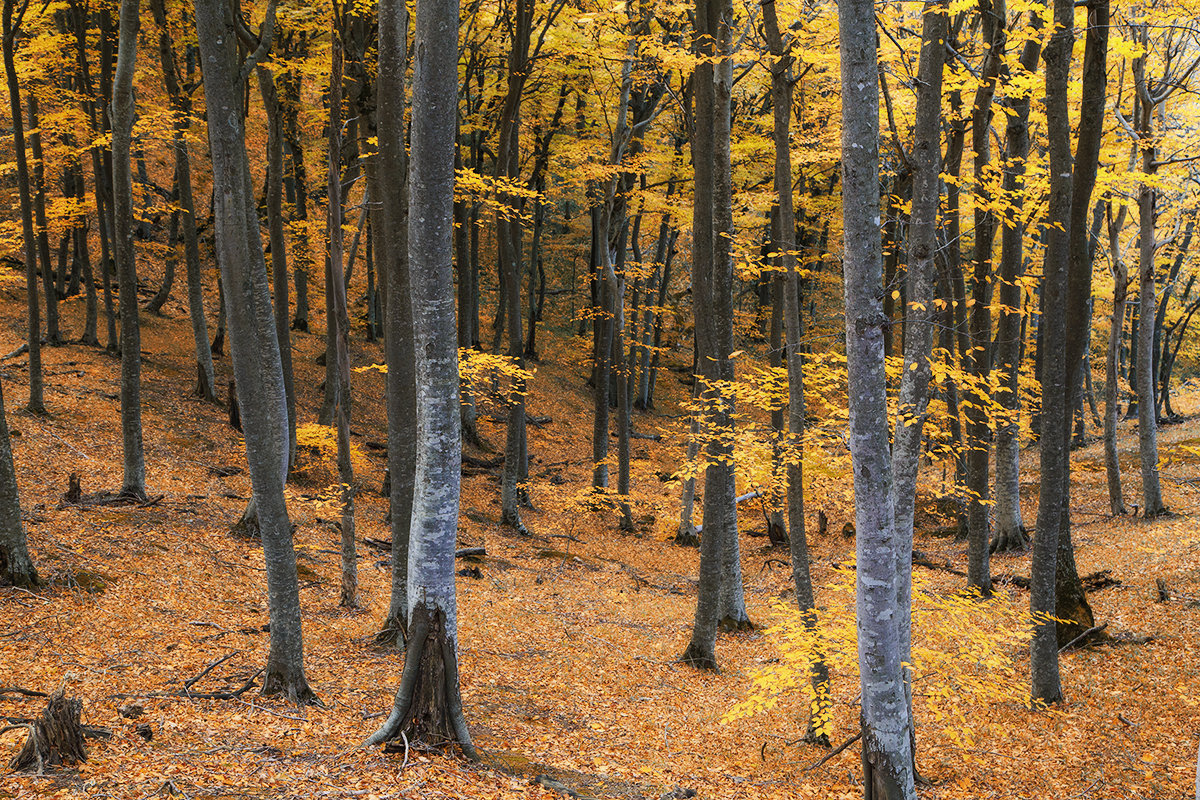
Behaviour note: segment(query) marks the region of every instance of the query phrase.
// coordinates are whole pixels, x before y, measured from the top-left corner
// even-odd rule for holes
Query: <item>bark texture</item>
[[[281,694],[299,703],[316,700],[305,676],[296,562],[284,493],[288,464],[288,434],[285,390],[268,280],[245,143],[242,110],[244,104],[234,23],[221,5],[200,0],[194,8],[204,70],[209,142],[214,176],[214,218],[216,226],[216,254],[222,272],[233,366],[244,424],[247,458],[264,551],[270,614],[270,646],[262,693]]]
[[[864,793],[871,800],[915,799],[910,729],[902,672],[897,573],[908,566],[897,563],[897,537],[892,506],[883,328],[888,322],[883,313],[879,178],[879,85],[873,5],[868,0],[844,0],[839,5],[841,55],[845,320],[849,394],[850,442],[854,478],[857,564],[857,601]]]
[[[417,369],[417,464],[408,565],[410,633],[403,675],[389,718],[368,741],[369,745],[405,736],[407,741],[437,746],[457,745],[468,758],[477,758],[464,718],[459,690],[454,565],[461,480],[461,448],[458,362],[453,274],[453,209],[458,3],[453,0],[418,0],[414,60],[410,217],[423,233],[409,240]]]

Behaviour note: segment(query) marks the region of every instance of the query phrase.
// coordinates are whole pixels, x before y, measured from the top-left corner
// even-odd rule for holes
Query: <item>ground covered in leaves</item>
[[[458,582],[463,701],[483,765],[427,754],[360,749],[390,705],[402,659],[370,643],[387,607],[387,554],[367,540],[384,541],[382,376],[357,373],[354,429],[359,458],[360,609],[340,609],[338,537],[325,493],[332,476],[314,457],[290,496],[299,557],[308,676],[324,706],[300,708],[259,696],[256,685],[239,694],[265,662],[267,609],[261,549],[228,533],[250,494],[239,440],[223,409],[192,399],[186,311],[172,302],[166,318],[144,318],[146,451],[151,502],[145,506],[85,507],[60,503],[71,472],[80,474],[84,494],[120,488],[118,363],[98,350],[72,345],[45,350],[48,418],[20,413],[28,388],[23,355],[0,363],[32,551],[50,586],[36,593],[0,588],[0,685],[50,693],[60,686],[83,702],[84,722],[112,734],[87,740],[88,760],[72,771],[0,777],[0,798],[47,796],[114,798],[544,798],[565,796],[632,798],[697,795],[702,798],[859,797],[857,744],[811,769],[828,751],[802,743],[807,699],[789,694],[761,713],[723,722],[729,710],[752,695],[752,676],[781,663],[780,640],[767,632],[791,599],[787,554],[748,534],[741,539],[747,603],[758,629],[719,640],[720,674],[699,673],[678,663],[694,614],[698,553],[665,542],[677,519],[678,484],[662,480],[683,460],[682,371],[664,373],[659,414],[637,414],[635,430],[664,437],[634,441],[637,534],[620,534],[612,511],[589,503],[591,396],[584,388],[586,343],[549,334],[530,393],[531,494],[539,510],[526,515],[532,538],[499,527],[497,468],[472,467],[465,473],[460,546],[485,546],[488,555]],[[1200,500],[1200,424],[1190,419],[1161,433],[1167,503],[1179,516],[1153,521],[1108,518],[1100,443],[1076,451],[1075,539],[1081,573],[1109,570],[1119,583],[1089,596],[1111,642],[1063,656],[1065,707],[1034,713],[1024,706],[1027,659],[1020,637],[966,668],[967,681],[990,686],[968,705],[917,686],[919,761],[927,798],[1178,798],[1190,796],[1195,764],[1195,707],[1200,701],[1200,538],[1193,519]],[[829,535],[812,537],[814,579],[831,625],[850,625],[849,597],[826,588],[841,581],[854,543],[840,532],[850,512],[840,494],[810,497],[810,532],[820,509],[829,515]],[[834,745],[856,733],[857,678],[834,665]],[[965,544],[922,531],[916,545],[935,566],[965,568]],[[322,378],[319,337],[301,334],[296,341],[297,386],[314,387]],[[916,568],[928,597],[954,597],[964,580],[946,569]],[[18,720],[38,715],[46,700],[0,689],[0,715]],[[1016,620],[1029,605],[1026,591],[1006,583],[987,612]],[[921,634],[931,649],[954,653],[961,630],[937,624],[936,609]],[[0,325],[0,353],[14,350],[22,336],[15,294]],[[1122,427],[1128,497],[1138,490],[1135,429]],[[1036,451],[1028,451],[1026,520],[1035,520]],[[20,725],[0,735],[0,755],[6,764],[26,737]],[[1028,576],[1028,556],[1001,556],[992,571]],[[763,529],[760,509],[742,505],[744,532]],[[302,421],[312,421],[321,397],[307,387]],[[503,425],[484,421],[480,431],[491,443],[503,442]],[[356,366],[381,360],[377,347],[354,352]],[[67,329],[81,328],[74,300],[67,307]]]

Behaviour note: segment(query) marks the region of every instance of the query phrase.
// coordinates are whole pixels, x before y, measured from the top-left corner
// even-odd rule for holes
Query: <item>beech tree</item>
[[[1032,699],[1038,703],[1055,703],[1062,700],[1055,615],[1055,586],[1059,544],[1068,477],[1068,450],[1065,434],[1069,418],[1067,403],[1066,360],[1064,348],[1054,345],[1041,348],[1042,409],[1041,413],[1042,437],[1040,456],[1040,491],[1037,529],[1031,569],[1031,610],[1036,626],[1031,646]],[[1046,66],[1045,87],[1050,186],[1043,274],[1043,312],[1039,328],[1044,342],[1064,342],[1068,268],[1068,227],[1071,217],[1071,174],[1070,127],[1067,93],[1074,36],[1073,26],[1074,4],[1069,0],[1053,0],[1053,29],[1043,56]]]
[[[141,417],[141,350],[134,235],[132,175],[130,165],[131,134],[135,115],[133,85],[140,14],[140,0],[122,0],[120,15],[119,51],[113,84],[113,135],[112,139],[115,255],[118,276],[121,326],[121,409],[124,477],[121,494],[137,500],[145,500],[145,472]]]
[[[857,601],[864,792],[872,800],[915,799],[910,726],[902,676],[901,615],[907,612],[907,600],[901,604],[899,573],[909,568],[900,562],[891,493],[892,471],[889,461],[888,419],[883,329],[890,323],[883,314],[882,291],[883,264],[879,231],[879,90],[875,22],[872,3],[867,0],[844,0],[839,5],[842,112],[842,150],[845,320],[851,450],[855,505],[857,569]]]
[[[22,521],[18,486],[4,404],[2,387],[0,387],[0,585],[12,585],[27,588],[37,587],[42,582],[28,550],[26,532]]]
[[[407,157],[405,145],[405,75],[407,67],[408,13],[404,0],[380,0],[378,11],[378,173],[387,178],[380,181],[379,211],[382,224],[375,252],[386,287],[385,315],[386,319],[385,352],[387,368],[388,465],[392,568],[389,610],[376,641],[404,647],[408,628],[408,559],[416,460],[416,384],[407,228],[408,200]]]
[[[718,628],[738,628],[750,625],[743,598],[738,533],[732,434],[732,399],[720,383],[733,381],[733,264],[729,242],[733,230],[730,161],[733,14],[731,0],[696,0],[695,48],[702,59],[695,69],[694,157],[693,286],[697,308],[705,309],[696,319],[696,354],[700,427],[705,437],[705,483],[701,542],[700,585],[692,637],[680,660],[703,669],[716,669],[715,641]]]
[[[20,86],[15,63],[15,49],[22,22],[29,5],[28,0],[23,0],[18,7],[16,0],[4,0],[2,11],[2,45],[13,130],[25,265],[27,298],[27,333],[29,384],[29,400],[26,407],[31,413],[45,414],[41,352],[41,328],[38,292],[37,261],[29,171],[24,139],[24,116],[22,111]]]
[[[464,718],[459,687],[454,563],[461,482],[461,444],[453,257],[454,166],[458,40],[458,3],[454,0],[418,0],[416,7],[409,218],[421,228],[422,236],[409,238],[418,395],[416,475],[408,565],[409,637],[402,679],[389,717],[367,741],[371,745],[404,736],[406,741],[439,746],[456,743],[469,758],[478,758]]]
[[[306,704],[317,699],[305,677],[296,561],[284,492],[288,466],[288,431],[286,401],[278,338],[275,330],[269,285],[247,155],[242,111],[244,79],[263,52],[255,49],[244,64],[238,58],[238,35],[233,17],[222,4],[199,0],[195,5],[196,26],[204,68],[208,132],[213,171],[216,254],[223,280],[234,376],[237,382],[245,436],[246,454],[264,551],[270,615],[270,646],[262,691]],[[274,5],[270,6],[261,40],[269,43],[274,23]]]

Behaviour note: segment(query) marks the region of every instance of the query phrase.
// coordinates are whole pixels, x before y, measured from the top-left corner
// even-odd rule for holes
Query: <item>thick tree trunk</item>
[[[18,486],[4,406],[2,387],[0,387],[0,585],[13,585],[30,589],[42,583],[28,550],[26,532],[22,522]]]
[[[405,742],[442,747],[457,744],[468,758],[478,758],[463,716],[458,674],[454,559],[459,509],[461,462],[458,356],[456,347],[453,272],[453,233],[454,141],[456,112],[458,3],[453,0],[419,0],[416,7],[416,38],[413,91],[411,218],[421,227],[422,235],[409,240],[419,394],[416,492],[414,497],[412,546],[409,553],[411,638],[393,709],[384,725],[367,742],[373,744],[404,736]]]
[[[270,292],[246,150],[242,114],[242,82],[238,79],[237,38],[233,21],[218,3],[196,2],[195,15],[204,69],[209,141],[212,157],[217,254],[225,287],[234,375],[238,386],[245,431],[247,461],[262,534],[270,613],[270,647],[263,688],[264,694],[282,694],[299,703],[316,699],[305,677],[296,562],[284,493],[287,470],[288,440],[286,401],[278,339],[275,331]]]
[[[289,439],[289,464],[295,464],[296,446],[296,406],[291,346],[289,286],[286,244],[284,234],[283,195],[283,115],[273,74],[269,69],[260,65],[256,72],[268,124],[266,207],[271,255],[271,266],[275,325],[279,343],[287,404]]]
[[[1036,703],[1056,703],[1062,700],[1055,621],[1056,600],[1055,581],[1063,516],[1061,512],[1067,497],[1069,473],[1065,433],[1069,417],[1066,354],[1061,346],[1040,347],[1042,396],[1041,423],[1041,486],[1037,529],[1031,571],[1031,612],[1036,623],[1031,648],[1032,699]],[[1049,148],[1050,190],[1043,275],[1043,311],[1038,331],[1044,342],[1064,342],[1068,273],[1068,227],[1072,216],[1070,130],[1067,96],[1073,40],[1073,3],[1069,0],[1054,0],[1053,32],[1045,49],[1047,125]]]
[[[883,348],[882,257],[879,233],[879,93],[874,14],[871,3],[861,0],[844,0],[839,5],[841,55],[845,319],[849,395],[850,441],[854,478],[857,566],[857,614],[865,796],[872,800],[915,799],[910,727],[902,675],[901,634],[898,573],[909,568],[898,562],[891,491],[885,366]]]
[[[733,334],[732,186],[730,160],[732,66],[732,3],[728,0],[697,0],[697,50],[712,61],[697,67],[694,80],[696,100],[693,160],[695,167],[693,241],[693,287],[696,308],[706,310],[696,318],[697,370],[701,382],[699,400],[707,443],[699,595],[691,640],[681,660],[699,668],[716,669],[715,638],[717,629],[740,629],[751,625],[745,609],[741,574],[733,458],[733,398],[720,387],[734,381]]]
[[[122,0],[120,15],[120,42],[113,84],[113,136],[114,224],[115,261],[118,275],[121,325],[121,414],[124,476],[121,494],[138,499],[145,499],[145,470],[142,434],[140,389],[141,363],[139,313],[135,254],[130,155],[132,128],[135,114],[133,84],[140,13],[140,0]]]

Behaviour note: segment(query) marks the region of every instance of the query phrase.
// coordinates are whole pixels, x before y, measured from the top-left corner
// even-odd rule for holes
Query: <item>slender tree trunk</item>
[[[59,316],[49,244],[44,173],[45,168],[41,138],[37,94],[31,90],[28,94],[28,108],[30,131],[30,144],[33,156],[32,179],[33,204],[37,234],[38,256],[41,268],[46,307],[46,332],[48,343],[54,346],[63,342],[59,327]]]
[[[289,464],[295,464],[296,448],[296,405],[290,327],[289,281],[286,244],[284,235],[283,192],[283,115],[272,71],[261,65],[255,69],[268,123],[266,205],[271,257],[274,317],[279,344],[287,403],[289,438]]]
[[[268,280],[244,137],[242,82],[238,77],[237,38],[232,17],[220,5],[201,1],[194,6],[204,74],[210,149],[212,156],[217,255],[226,289],[233,366],[244,424],[247,459],[263,544],[270,612],[270,646],[262,693],[281,694],[299,703],[316,699],[305,677],[296,562],[284,493],[288,452],[286,401],[278,339],[275,331]]]
[[[408,166],[405,145],[405,74],[407,69],[408,23],[407,4],[401,0],[381,0],[378,9],[379,31],[377,127],[380,175],[385,175],[378,198],[382,222],[377,251],[381,274],[386,276],[386,322],[385,349],[388,368],[387,382],[389,505],[392,551],[391,589],[388,614],[376,640],[403,648],[409,632],[408,564],[417,450],[417,392],[409,261],[408,222]]]
[[[1113,307],[1107,351],[1105,389],[1104,434],[1104,446],[1107,482],[1111,512],[1114,516],[1127,514],[1123,501],[1120,466],[1117,447],[1119,362],[1127,300],[1128,284],[1128,272],[1119,245],[1119,233],[1123,225],[1127,207],[1123,206],[1114,221],[1111,202],[1107,206],[1107,224],[1109,240],[1109,252],[1113,267],[1114,289]]]
[[[132,175],[130,165],[131,134],[135,115],[133,85],[140,12],[140,0],[122,0],[120,16],[120,46],[113,84],[113,125],[114,229],[115,257],[119,283],[121,328],[121,416],[123,437],[124,475],[121,494],[138,499],[145,499],[145,470],[142,434],[140,393],[141,361],[132,197]]]
[[[328,204],[329,280],[326,287],[332,312],[327,319],[334,364],[334,392],[333,415],[337,433],[337,457],[341,487],[342,512],[341,527],[341,589],[340,606],[357,607],[358,584],[354,518],[354,477],[350,454],[350,373],[348,339],[348,320],[345,273],[343,268],[341,175],[343,53],[341,36],[335,31],[331,41],[331,75],[328,160],[329,191]],[[279,187],[273,185],[271,194]]]
[[[782,322],[786,332],[784,354],[789,386],[788,432],[793,451],[787,461],[788,540],[796,599],[807,630],[815,636],[818,632],[814,592],[810,572],[804,513],[803,466],[803,442],[805,422],[805,408],[799,278],[796,262],[795,221],[789,129],[792,104],[792,59],[781,35],[774,0],[763,4],[764,34],[771,53],[776,59],[771,68],[775,154],[774,183],[778,199],[777,246],[784,275],[782,281]],[[827,722],[831,709],[828,666],[819,650],[809,661],[814,698],[806,730],[806,740],[828,745]]]
[[[195,205],[191,174],[191,163],[187,135],[191,125],[191,99],[181,86],[165,6],[163,0],[152,0],[151,5],[159,31],[159,52],[164,81],[175,114],[173,143],[176,179],[178,183],[185,257],[188,303],[197,369],[196,396],[216,403],[216,389],[211,347],[209,343],[203,291],[203,281],[195,212]]]
[[[27,331],[29,382],[29,401],[25,409],[34,414],[45,414],[41,344],[40,304],[38,296],[36,249],[29,171],[24,140],[24,121],[20,97],[20,89],[14,58],[15,48],[21,19],[14,21],[16,0],[3,0],[3,55],[7,80],[17,168],[17,177],[26,273],[27,305]]]
[[[911,658],[911,569],[916,489],[924,424],[928,414],[932,374],[931,359],[935,317],[934,294],[937,215],[939,205],[941,161],[940,130],[943,68],[949,16],[943,1],[935,0],[925,5],[913,149],[909,160],[912,166],[912,200],[908,241],[906,306],[904,310],[903,366],[891,458],[893,481],[890,498],[895,519],[896,598],[902,663],[908,664]],[[902,672],[910,737],[910,750],[915,762],[915,728],[912,716],[911,672],[906,668]]]
[[[990,528],[989,463],[991,432],[987,393],[992,361],[991,346],[992,259],[997,217],[990,207],[993,198],[989,186],[991,163],[990,135],[993,99],[1001,64],[1005,57],[1007,13],[1004,0],[993,0],[981,6],[983,37],[988,44],[981,71],[982,84],[976,94],[972,114],[972,144],[977,203],[974,215],[975,247],[972,294],[968,326],[969,347],[964,352],[964,369],[974,380],[966,385],[965,408],[966,412],[968,501],[968,584],[986,597],[991,594],[989,554]]]
[[[1029,545],[1020,505],[1020,400],[1019,381],[1022,345],[1024,290],[1020,282],[1024,271],[1024,242],[1025,226],[1022,221],[1024,202],[1024,179],[1029,151],[1029,121],[1030,97],[1025,95],[1008,100],[1005,146],[1006,154],[1003,182],[1004,199],[1012,208],[1002,223],[1001,240],[999,301],[1001,307],[996,338],[997,362],[1000,373],[998,400],[1003,409],[996,430],[995,533],[990,546],[992,552],[1023,551]],[[1041,39],[1031,38],[1024,42],[1019,61],[1022,77],[1035,74],[1041,50]],[[1032,13],[1029,26],[1032,32],[1040,30],[1042,21],[1038,14]]]

